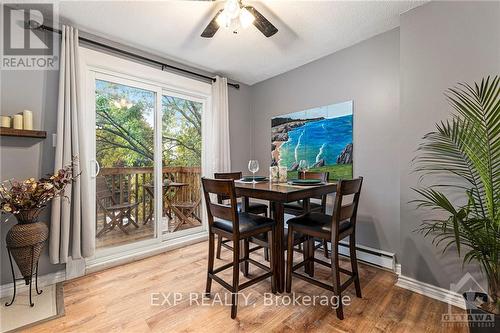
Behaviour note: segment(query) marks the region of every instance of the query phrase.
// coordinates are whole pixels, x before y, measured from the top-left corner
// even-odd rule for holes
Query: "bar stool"
[[[291,215],[298,216],[306,213],[305,203],[303,200],[297,201],[284,204],[285,213]],[[319,197],[312,197],[315,199],[320,200],[320,203],[309,201],[309,212],[318,212],[326,214],[327,199],[327,195],[323,195]],[[323,182],[327,182],[329,178],[329,172],[315,172],[308,171],[304,172],[298,172],[298,179],[321,179]],[[323,245],[324,253],[325,257],[328,258],[328,251],[327,242],[324,240],[323,244],[319,244],[315,247],[320,249]]]
[[[334,208],[334,212],[332,216],[320,213],[312,212],[293,218],[288,221],[288,257],[286,277],[286,291],[291,292],[292,276],[296,277],[313,284],[331,291],[339,298],[339,305],[336,310],[338,319],[343,319],[343,311],[341,294],[350,284],[354,282],[357,297],[361,298],[361,290],[357,264],[355,238],[355,231],[357,212],[363,177],[352,180],[342,180],[338,181]],[[305,244],[309,249],[314,249],[314,238],[319,238],[331,242],[332,246],[332,252],[330,258],[330,263],[318,259],[314,257],[314,251],[308,251],[308,257],[303,261],[293,266],[293,253],[292,249],[295,242],[294,237],[295,231],[306,237]],[[300,274],[296,270],[305,265],[311,265],[313,270],[314,262],[331,268],[333,277],[332,285],[326,284],[311,277]],[[339,267],[339,241],[349,236],[350,261],[351,263],[351,271]],[[343,198],[348,195],[353,195],[353,199],[350,204],[342,205]],[[340,273],[350,276],[346,282],[341,285],[340,278]]]
[[[266,217],[268,217],[268,207],[266,204],[255,202],[250,202],[247,208],[247,212],[255,214],[265,214]],[[242,178],[242,171],[238,172],[214,173],[214,179],[227,179],[238,180]],[[227,244],[231,241],[228,239],[223,239],[222,236],[218,236],[217,241],[217,247],[216,258],[221,260],[221,248],[224,247],[230,250],[233,248]],[[229,198],[222,196],[218,196],[217,199],[219,203],[223,203],[225,201]],[[238,212],[241,212],[241,204],[242,203],[238,202]],[[266,260],[268,260],[268,252],[266,251],[264,252]],[[259,249],[261,247],[257,247],[250,250],[252,252]]]
[[[233,180],[219,180],[202,178],[203,189],[207,210],[209,229],[209,242],[208,265],[206,287],[206,295],[210,296],[212,280],[214,280],[220,284],[226,289],[232,293],[232,297],[231,318],[235,318],[237,314],[238,293],[244,289],[267,278],[271,277],[271,292],[276,293],[276,280],[274,272],[274,260],[275,256],[274,251],[271,251],[270,258],[270,268],[250,258],[247,250],[242,258],[240,258],[240,242],[248,244],[250,238],[266,233],[271,244],[275,236],[275,221],[266,217],[254,214],[243,212],[238,212],[237,207],[237,199]],[[233,240],[233,261],[220,267],[214,269],[215,247],[215,234]],[[239,285],[239,269],[240,263],[250,263],[262,269],[265,273]],[[232,284],[229,284],[216,274],[230,268],[232,268],[233,274]],[[210,194],[227,197],[230,205],[211,202]]]

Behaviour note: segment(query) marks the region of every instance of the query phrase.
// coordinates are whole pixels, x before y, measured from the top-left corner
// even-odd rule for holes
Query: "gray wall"
[[[24,138],[14,138],[0,137],[0,180],[15,178],[21,179],[32,177],[40,177],[53,171],[55,150],[52,146],[52,134],[56,129],[56,114],[58,90],[58,71],[1,71],[0,82],[0,115],[12,115],[26,109],[32,110],[34,114],[34,127],[48,131],[48,138],[44,140]],[[230,113],[232,166],[237,169],[243,169],[246,164],[247,157],[244,148],[251,152],[251,120],[252,115],[250,111],[250,88],[242,83],[240,91],[228,86]],[[0,284],[11,283],[11,278],[10,268],[5,243],[6,233],[15,222],[15,218],[11,218],[7,223],[0,223]],[[47,247],[40,260],[39,268],[41,275],[64,269],[65,265],[52,265],[49,261]],[[40,220],[49,221],[50,212],[46,211]],[[146,54],[137,50],[116,45],[138,53]],[[153,57],[169,63],[173,62],[155,56]],[[1,216],[2,222],[7,216]],[[180,66],[185,68],[193,69],[185,66]]]
[[[394,252],[399,250],[399,195],[398,160],[399,90],[399,30],[395,29],[328,56],[278,76],[252,86],[252,94],[254,118],[254,157],[262,162],[262,166],[269,166],[271,158],[270,153],[270,136],[271,118],[274,116],[344,101],[353,100],[354,124],[354,176],[365,176],[358,220],[358,243],[378,249]]]
[[[231,156],[231,164],[232,170],[245,171],[247,170],[249,155],[253,150],[252,139],[252,128],[253,116],[251,108],[252,104],[251,95],[251,87],[241,83],[239,91],[231,87],[228,87],[229,111],[230,138]]]
[[[54,71],[1,71],[1,115],[12,115],[25,109],[32,110],[34,114],[34,128],[45,129],[50,135],[46,140],[37,139],[0,137],[0,180],[16,178],[40,177],[53,172],[54,150],[50,133],[55,132],[56,122],[57,90],[58,72]],[[7,223],[0,222],[0,236],[1,284],[11,282],[11,276],[7,253],[5,246],[5,237],[7,232],[16,221],[12,216]],[[46,247],[39,264],[40,274],[45,274],[64,268],[64,265],[50,265]],[[49,221],[49,213],[47,210],[41,217],[42,221]],[[7,217],[3,214],[2,221]]]
[[[366,176],[360,206],[359,244],[397,253],[398,262],[402,264],[402,273],[411,278],[445,288],[463,276],[461,261],[452,249],[444,254],[420,234],[414,232],[424,217],[408,202],[415,198],[410,188],[418,185],[417,176],[411,173],[410,163],[421,136],[434,129],[434,123],[449,116],[450,109],[444,98],[443,92],[458,82],[480,80],[483,76],[500,74],[500,2],[431,2],[401,15],[400,28],[384,33],[291,71],[252,86],[252,95],[254,118],[254,157],[269,164],[270,160],[270,120],[273,116],[352,99],[354,103],[354,174]],[[464,268],[481,279],[478,267],[470,264]]]
[[[424,216],[420,214],[408,202],[415,197],[410,188],[419,185],[415,174],[411,174],[410,162],[421,137],[426,133],[434,129],[434,123],[449,116],[451,109],[445,100],[443,91],[459,82],[470,82],[479,81],[483,76],[500,74],[500,2],[432,2],[402,14],[400,27],[401,41],[400,51],[401,59],[401,101],[400,116],[401,120],[400,155],[401,253],[399,257],[402,264],[402,274],[447,289],[451,282],[455,282],[465,273],[461,269],[461,261],[452,249],[444,255],[433,247],[429,240],[424,240],[420,234],[411,231],[417,227]],[[477,266],[467,266],[466,271],[477,272]]]

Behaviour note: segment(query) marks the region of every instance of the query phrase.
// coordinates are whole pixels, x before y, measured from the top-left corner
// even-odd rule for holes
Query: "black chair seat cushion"
[[[248,212],[251,213],[257,212],[259,213],[266,212],[268,207],[266,204],[262,203],[255,202],[251,202],[249,203]],[[239,212],[241,212],[241,206],[242,206],[240,202],[239,201],[237,205],[238,211]]]
[[[303,209],[303,201],[301,200],[299,201],[298,201],[287,203],[284,204],[284,208],[287,209],[299,211],[302,211]],[[314,210],[321,209],[321,204],[314,202],[310,202],[310,210]]]
[[[254,230],[259,228],[268,226],[270,227],[274,225],[275,221],[269,218],[259,215],[248,213],[239,213],[239,232],[242,233],[250,232]],[[213,227],[229,232],[233,232],[233,225],[232,221],[225,220],[219,219],[214,219]]]
[[[332,225],[332,216],[330,215],[314,212],[310,212],[308,213],[288,220],[288,225],[296,227],[300,230],[308,229],[314,231],[326,233],[331,233]],[[348,219],[340,222],[339,229],[340,234],[351,227],[351,223]]]

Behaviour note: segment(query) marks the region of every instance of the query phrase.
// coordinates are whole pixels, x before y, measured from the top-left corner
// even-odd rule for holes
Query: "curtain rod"
[[[214,82],[216,78],[205,75],[198,73],[185,69],[171,65],[131,52],[114,47],[106,44],[89,39],[84,37],[79,36],[79,40],[84,42],[90,44],[109,50],[113,52],[125,55],[132,58],[151,63],[161,66],[162,71],[166,68],[200,78]],[[62,35],[62,31],[48,26],[42,25],[30,19],[29,24],[30,29],[39,29],[57,33]],[[228,82],[227,84],[235,88],[235,89],[239,89],[240,85],[236,83],[232,83]]]

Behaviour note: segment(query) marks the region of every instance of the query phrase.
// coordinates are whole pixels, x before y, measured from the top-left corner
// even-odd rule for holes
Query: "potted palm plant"
[[[443,246],[443,252],[454,244],[464,263],[478,262],[488,282],[488,295],[473,293],[473,299],[466,297],[468,311],[482,311],[495,317],[497,325],[500,311],[500,122],[500,81],[499,76],[485,78],[473,85],[463,83],[454,88],[448,89],[445,95],[455,111],[451,118],[436,124],[436,130],[425,135],[418,149],[418,155],[415,160],[416,171],[424,178],[431,175],[441,177],[440,184],[416,188],[419,197],[416,201],[418,208],[430,209],[439,215],[423,222],[418,230],[426,236],[430,236],[436,246]],[[468,315],[471,331],[482,331],[485,327],[476,327]]]

